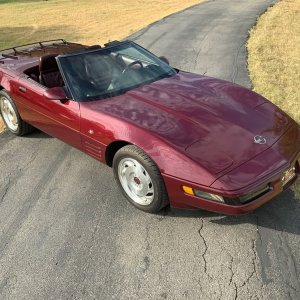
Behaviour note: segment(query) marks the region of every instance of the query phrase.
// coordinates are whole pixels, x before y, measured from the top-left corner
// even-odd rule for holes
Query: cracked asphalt
[[[39,132],[17,139],[5,131],[0,138],[0,299],[300,299],[299,275],[300,271],[300,200],[291,189],[251,214],[243,216],[225,216],[203,211],[188,212],[167,209],[156,215],[146,214],[135,209],[123,199],[114,182],[111,169],[57,140]],[[137,33],[131,37],[158,55],[166,55],[173,66],[189,71],[210,75],[236,82],[249,87],[250,83],[247,74],[245,44],[249,30],[263,11],[276,1],[218,0],[207,2],[171,16]]]

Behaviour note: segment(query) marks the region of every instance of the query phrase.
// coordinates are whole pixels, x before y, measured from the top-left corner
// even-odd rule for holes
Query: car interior
[[[29,78],[48,88],[57,87],[63,87],[64,85],[63,79],[60,72],[56,59],[58,55],[57,53],[53,53],[40,57],[38,65],[24,71],[25,74],[29,76]],[[101,49],[101,46],[97,45],[93,45],[86,48],[88,50]],[[82,49],[78,50],[82,52]]]
[[[72,63],[67,64],[72,76],[68,78],[76,94],[81,97],[95,95],[102,93],[109,92],[122,87],[123,82],[130,81],[131,86],[139,82],[143,79],[151,75],[151,63],[131,57],[125,54],[111,52],[103,55],[96,52],[91,52],[86,55],[77,55],[72,58]],[[56,58],[58,54],[49,54],[39,58],[39,64],[23,72],[28,75],[30,79],[48,88],[64,86],[64,82],[57,63]],[[88,48],[85,50],[92,50],[102,47],[96,45]]]
[[[29,76],[29,78],[35,81],[48,88],[56,87],[60,87],[64,86],[64,83],[60,72],[55,58],[58,54],[51,54],[44,56],[40,57],[38,65],[26,70],[25,71],[24,73]]]
[[[49,54],[51,55],[44,56],[40,58],[39,65],[39,82],[43,85],[49,88],[54,87],[59,87],[64,85],[63,80],[61,75],[55,58],[56,56],[57,55]]]
[[[120,55],[112,55],[112,61],[116,62],[113,68],[107,58],[103,58],[100,61],[98,57],[97,60],[92,57],[86,57],[82,63],[73,66],[77,73],[79,77],[85,77],[89,78],[94,85],[100,86],[104,89],[108,89],[112,82],[113,72],[116,68],[121,71],[125,69],[126,67],[132,60],[126,63],[121,57]],[[29,76],[29,78],[35,81],[48,88],[56,87],[60,87],[64,86],[63,78],[62,78],[56,59],[57,54],[51,54],[44,56],[40,57],[38,65],[24,71],[25,74]],[[141,66],[133,65],[131,69],[139,69]],[[84,76],[81,75],[84,73]]]

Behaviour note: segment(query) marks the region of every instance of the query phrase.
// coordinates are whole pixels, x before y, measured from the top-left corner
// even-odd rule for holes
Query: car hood
[[[235,84],[213,78],[182,72],[178,74],[135,89],[113,99],[98,101],[90,103],[91,109],[99,110],[126,120],[150,131],[184,153],[213,174],[217,174],[241,164],[251,159],[274,144],[287,129],[290,121],[289,117],[268,101],[261,96],[247,89]],[[254,144],[254,136],[263,136],[266,140],[265,144]]]

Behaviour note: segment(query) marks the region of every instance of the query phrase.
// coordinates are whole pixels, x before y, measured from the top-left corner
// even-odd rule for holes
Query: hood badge
[[[265,144],[266,144],[267,141],[266,138],[265,138],[262,136],[257,135],[257,136],[254,137],[254,143],[258,144],[262,144],[260,145]]]

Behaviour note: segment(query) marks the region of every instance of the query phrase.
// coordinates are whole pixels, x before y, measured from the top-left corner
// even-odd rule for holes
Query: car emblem
[[[254,137],[254,143],[259,144],[266,144],[267,141],[266,138],[265,138],[262,136],[257,135],[257,136]]]

